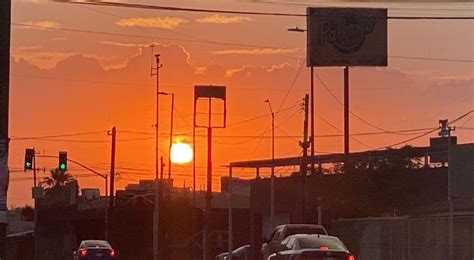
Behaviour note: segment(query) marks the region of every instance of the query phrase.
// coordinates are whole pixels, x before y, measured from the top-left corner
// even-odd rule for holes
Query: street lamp
[[[314,138],[315,134],[314,121],[314,106],[315,102],[314,91],[314,77],[313,66],[310,66],[310,100],[311,98],[310,105],[310,111],[311,115],[310,126],[310,137],[311,151],[310,149],[311,157],[311,174],[314,175],[315,173],[314,159],[315,153],[315,145]],[[297,27],[293,28],[288,28],[287,31],[294,32],[307,32],[307,30]]]
[[[173,143],[173,132],[174,112],[174,93],[160,92],[157,94],[162,95],[166,95],[166,96],[170,95],[171,97],[171,110],[170,129],[169,149],[168,166],[168,180],[170,188],[169,192],[171,192],[171,150]]]
[[[272,156],[271,177],[271,198],[270,213],[270,217],[271,227],[273,230],[274,226],[275,204],[275,176],[274,172],[275,164],[275,139],[274,132],[275,128],[274,126],[275,116],[270,102],[267,98],[267,100],[263,101],[268,104],[271,113],[272,121]]]

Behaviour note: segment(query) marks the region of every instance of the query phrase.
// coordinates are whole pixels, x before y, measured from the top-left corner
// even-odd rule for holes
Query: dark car
[[[280,250],[269,257],[268,260],[323,260],[327,259],[336,260],[355,260],[354,256],[349,251],[340,239],[336,237],[327,235],[317,235],[299,234],[289,236],[282,241]]]
[[[322,225],[304,224],[287,224],[281,225],[276,227],[268,239],[265,240],[262,246],[262,250],[263,258],[266,259],[272,254],[281,250],[280,245],[281,241],[289,236],[297,234],[313,234],[328,235],[327,230]]]
[[[73,259],[78,260],[112,260],[116,259],[116,254],[114,250],[108,242],[103,240],[85,240],[81,242],[81,243],[77,251],[73,251]]]

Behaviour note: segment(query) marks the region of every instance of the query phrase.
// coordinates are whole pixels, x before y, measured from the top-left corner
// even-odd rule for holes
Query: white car
[[[354,256],[349,251],[340,239],[336,237],[327,235],[317,235],[300,234],[296,235],[293,235],[286,238],[280,244],[280,251],[273,254],[267,260],[321,260],[325,259],[338,260],[355,260]]]

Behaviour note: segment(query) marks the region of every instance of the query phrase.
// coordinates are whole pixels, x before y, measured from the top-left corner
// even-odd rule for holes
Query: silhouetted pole
[[[155,74],[154,73],[152,68],[152,75],[153,75],[156,75],[156,110],[155,139],[155,182],[154,191],[155,199],[153,217],[153,260],[159,260],[159,213],[160,215],[159,209],[160,205],[159,204],[159,189],[158,185],[159,181],[159,124],[159,98],[160,94],[159,87],[159,71],[162,65],[160,63],[160,54],[155,54],[156,62],[156,66],[155,70],[156,70]]]
[[[210,259],[209,256],[209,236],[210,232],[209,219],[210,213],[212,209],[212,196],[213,198],[212,191],[212,128],[211,121],[212,123],[211,114],[212,116],[211,109],[212,100],[213,99],[209,98],[208,108],[208,112],[207,143],[208,148],[207,151],[207,175],[206,204],[206,208],[204,212],[204,219],[203,242],[203,259],[206,260]]]
[[[113,206],[114,208],[115,202],[114,192],[115,174],[115,161],[116,139],[116,129],[114,126],[112,129],[108,134],[112,136],[111,153],[110,177],[110,181],[109,185],[110,185],[109,201],[108,205],[106,209],[105,223],[105,237],[107,240],[110,238],[111,230],[110,215],[111,217],[110,210]],[[107,189],[107,177],[105,178],[106,186],[106,193],[108,192]]]
[[[5,255],[6,245],[7,209],[7,193],[9,176],[8,167],[9,137],[8,131],[9,129],[9,87],[10,81],[9,77],[10,73],[10,41],[11,5],[11,0],[2,0],[0,3],[0,258],[4,259]]]
[[[232,205],[232,177],[233,179],[232,171],[232,167],[229,167],[229,172],[228,193],[228,254],[229,260],[232,260],[233,242],[233,226]]]
[[[108,134],[112,136],[111,155],[110,175],[110,184],[109,182],[110,188],[110,193],[109,198],[110,196],[109,205],[112,208],[115,204],[114,183],[115,185],[115,163],[116,143],[116,127],[113,127],[110,133]]]
[[[307,158],[308,148],[309,144],[307,140],[308,136],[308,111],[309,95],[306,94],[304,100],[304,110],[305,114],[304,125],[304,133],[303,140],[301,143],[302,149],[303,147],[303,152],[300,170],[301,171],[302,185],[301,211],[301,217],[300,222],[303,223],[307,220],[305,220],[306,204],[306,187],[307,165]],[[312,163],[314,162],[314,158],[312,158]]]
[[[311,107],[310,105],[311,115],[311,120],[310,124],[311,124],[310,128],[311,134],[310,132],[311,156],[311,175],[314,175],[315,173],[314,159],[315,155],[315,127],[314,123],[315,111],[315,107],[314,86],[314,70],[312,65],[310,68],[310,75],[311,73],[310,80],[311,80],[310,85],[311,103],[310,101]]]
[[[173,142],[173,132],[174,112],[174,93],[160,92],[158,93],[161,95],[171,96],[171,110],[170,129],[169,149],[168,164],[168,182],[169,190],[168,195],[170,198],[171,194],[171,187],[172,189],[171,182],[171,169],[172,165],[171,156],[171,150]]]
[[[349,172],[348,171],[350,166],[349,159],[350,150],[349,145],[349,67],[345,65],[344,72],[344,157],[345,165],[344,163],[345,173]]]
[[[271,226],[272,230],[274,228],[275,202],[275,176],[274,172],[275,164],[275,138],[274,134],[275,126],[275,116],[270,102],[268,99],[264,102],[268,103],[271,114],[272,120],[272,155],[271,176],[271,182],[270,207],[270,218]]]
[[[170,129],[170,141],[169,148],[168,167],[168,177],[170,189],[169,193],[170,191],[171,193],[171,171],[172,167],[171,156],[171,150],[173,143],[173,132],[174,114],[174,93],[171,93],[172,100],[171,101],[171,110]]]

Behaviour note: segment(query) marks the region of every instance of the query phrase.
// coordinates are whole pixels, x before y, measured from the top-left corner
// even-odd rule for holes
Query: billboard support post
[[[349,67],[345,65],[344,70],[344,158],[344,172],[347,173],[349,172],[349,156],[350,150],[349,141]]]
[[[205,197],[206,200],[203,219],[203,253],[202,251],[203,260],[207,260],[211,259],[209,250],[210,226],[210,219],[212,207],[212,130],[214,128],[226,128],[226,86],[196,85],[194,91],[193,131],[193,148],[195,152],[195,128],[207,128],[207,172],[206,189],[207,189]],[[211,105],[213,99],[221,100],[224,102],[223,121],[222,125],[214,126],[211,119],[212,113]],[[207,115],[208,119],[207,125],[198,125],[196,120],[197,110],[196,112],[198,99],[207,99],[208,103],[208,111]],[[195,167],[196,163],[193,159],[193,183],[195,176]],[[193,195],[193,199],[195,202],[195,195]]]

